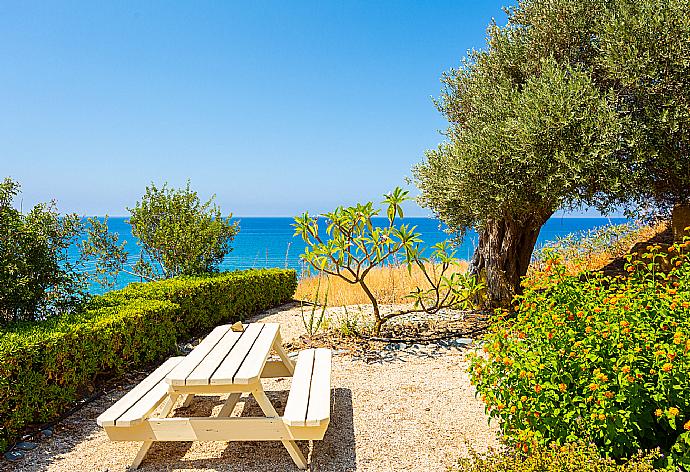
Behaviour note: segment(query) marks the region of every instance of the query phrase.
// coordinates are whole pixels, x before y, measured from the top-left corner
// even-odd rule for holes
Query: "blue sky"
[[[121,215],[136,201],[149,181],[182,185],[188,178],[204,198],[215,193],[222,208],[241,216],[293,215],[304,210],[323,211],[340,204],[377,199],[409,176],[411,167],[422,159],[424,150],[436,146],[445,123],[430,100],[439,93],[441,72],[457,65],[468,49],[483,47],[486,28],[492,17],[504,23],[501,7],[506,1],[453,1],[425,2],[220,2],[1,2],[0,7],[0,170],[23,183],[23,205],[56,198],[61,210],[89,214]],[[413,215],[428,214],[420,208],[411,208]]]

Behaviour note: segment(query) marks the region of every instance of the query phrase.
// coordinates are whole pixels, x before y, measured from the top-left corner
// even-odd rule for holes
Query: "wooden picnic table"
[[[331,354],[329,349],[311,349],[300,352],[297,362],[289,358],[282,344],[278,323],[252,323],[247,325],[223,325],[216,328],[186,356],[171,358],[98,418],[98,424],[104,427],[111,440],[144,441],[131,467],[138,467],[154,441],[194,441],[281,440],[298,468],[306,469],[307,463],[295,440],[322,439],[330,420],[330,370]],[[166,418],[181,395],[186,395],[183,406],[189,406],[195,395],[230,394],[216,417]],[[261,379],[272,377],[293,377],[289,396],[283,416],[279,415],[264,391]],[[243,394],[251,394],[255,399],[266,417],[231,417],[234,407]],[[272,351],[278,358],[268,360]],[[152,414],[157,411],[155,419]]]

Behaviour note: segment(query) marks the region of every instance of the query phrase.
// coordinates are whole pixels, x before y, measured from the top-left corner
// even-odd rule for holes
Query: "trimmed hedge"
[[[0,451],[5,450],[23,428],[32,423],[42,423],[55,419],[75,401],[91,390],[96,378],[117,376],[131,369],[157,362],[175,352],[178,342],[207,331],[218,324],[240,320],[254,313],[290,300],[296,288],[296,273],[291,270],[268,269],[222,273],[214,276],[174,279],[158,282],[133,284],[122,290],[111,292],[93,299],[82,313],[36,323],[18,323],[0,333]]]

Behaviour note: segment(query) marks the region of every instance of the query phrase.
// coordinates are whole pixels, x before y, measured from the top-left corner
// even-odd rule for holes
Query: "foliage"
[[[232,214],[223,217],[220,209],[214,202],[214,197],[205,202],[201,200],[188,181],[186,187],[179,189],[168,188],[167,183],[160,188],[153,184],[148,186],[142,199],[129,209],[130,215],[129,224],[141,250],[135,265],[128,264],[130,256],[118,239],[108,232],[107,223],[92,222],[89,241],[86,246],[87,252],[99,257],[97,269],[103,283],[112,284],[112,278],[107,276],[122,271],[149,281],[166,279],[184,275],[197,275],[217,272],[220,263],[231,250],[230,245],[239,230],[239,224],[231,222]]]
[[[611,224],[597,228],[556,238],[535,250],[527,277],[522,284],[530,284],[532,279],[540,277],[546,267],[556,255],[562,260],[568,275],[576,275],[588,270],[600,270],[615,259],[624,257],[636,243],[646,241],[667,228],[667,222],[659,222],[649,225],[640,225],[636,223],[630,222],[616,225]]]
[[[445,143],[426,153],[426,159],[414,171],[422,195],[420,200],[452,228],[462,232],[469,228],[477,229],[481,238],[469,271],[485,278],[491,303],[505,305],[521,288],[518,281],[525,275],[538,231],[554,210],[592,204],[604,212],[621,203],[631,208],[656,203],[667,210],[676,203],[690,203],[690,24],[688,0],[522,0],[508,10],[507,25],[490,24],[486,50],[470,52],[459,68],[443,75],[444,90],[436,105],[449,122]]]
[[[689,242],[669,247],[667,254],[660,251],[660,246],[648,246],[647,252],[630,256],[626,276],[610,277],[591,272],[585,279],[566,275],[562,260],[555,254],[545,268],[545,276],[518,298],[515,315],[501,314],[484,341],[485,355],[474,356],[471,368],[472,379],[491,417],[498,419],[506,439],[517,446],[529,449],[538,444],[564,444],[582,438],[592,441],[606,454],[617,458],[629,456],[637,451],[658,447],[673,454],[669,460],[688,465],[690,437],[690,391],[686,387],[690,374],[690,263],[688,254]]]
[[[87,281],[82,271],[81,260],[69,260],[68,250],[82,231],[81,219],[75,214],[61,215],[56,211],[55,203],[38,204],[25,214],[13,207],[14,200],[19,195],[20,185],[7,177],[0,185],[0,325],[15,320],[29,320],[45,318],[55,314],[74,310],[84,296]]]
[[[431,259],[440,263],[440,270],[433,274],[428,271],[430,259],[423,256],[420,234],[415,232],[416,228],[403,224],[397,225],[397,218],[403,219],[402,203],[408,199],[408,193],[397,187],[393,192],[384,196],[387,224],[382,227],[375,226],[373,219],[381,212],[370,202],[349,207],[338,207],[332,212],[322,215],[326,221],[325,231],[319,226],[319,217],[313,217],[306,213],[295,218],[295,235],[301,236],[307,245],[301,258],[318,271],[340,278],[352,285],[358,285],[364,291],[373,307],[375,321],[374,332],[379,333],[382,324],[396,316],[413,311],[423,311],[434,313],[445,307],[461,307],[466,305],[469,299],[479,288],[473,279],[451,270],[460,263],[445,242],[434,246]],[[367,284],[366,277],[375,267],[381,267],[397,254],[403,255],[410,272],[415,268],[424,274],[428,287],[419,287],[409,295],[414,302],[414,309],[395,312],[381,316],[377,298]]]
[[[194,334],[202,334],[218,324],[237,321],[258,311],[290,300],[296,285],[295,271],[272,269],[225,273],[213,276],[178,279],[131,285],[124,289],[94,298],[84,311],[40,322],[15,323],[0,332],[0,450],[4,450],[26,425],[53,420],[84,393],[93,390],[93,383],[100,378],[115,375],[159,361],[176,350],[176,343],[187,340]]]
[[[560,65],[552,59],[545,59],[538,65],[539,71],[518,84],[511,81],[507,71],[495,71],[489,53],[477,53],[474,62],[445,75],[443,80],[447,88],[439,106],[451,123],[447,133],[448,141],[427,153],[425,162],[415,168],[418,185],[422,191],[421,202],[434,210],[439,217],[451,227],[460,231],[485,225],[489,220],[507,218],[519,221],[530,221],[536,217],[543,223],[560,207],[596,202],[596,198],[610,179],[620,174],[620,163],[608,142],[613,140],[620,125],[614,111],[595,87],[589,76],[578,69]]]
[[[451,469],[460,472],[623,472],[651,472],[655,470],[653,464],[656,454],[650,454],[646,456],[637,456],[620,465],[611,459],[602,458],[594,445],[579,442],[560,446],[553,444],[549,447],[538,446],[529,454],[490,451],[484,455],[470,449],[470,456],[459,460],[457,468]]]
[[[690,18],[687,13],[690,8],[689,0],[619,0],[611,3],[611,11],[605,16],[597,35],[597,73],[601,75],[601,86],[615,90],[616,106],[620,113],[629,118],[625,131],[628,151],[634,164],[625,170],[631,175],[629,194],[644,203],[650,198],[663,208],[668,209],[679,203],[690,203]]]

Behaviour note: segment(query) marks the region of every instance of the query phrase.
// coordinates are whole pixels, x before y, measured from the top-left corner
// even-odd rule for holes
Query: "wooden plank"
[[[122,426],[124,427],[133,425],[143,421],[151,413],[168,397],[168,385],[161,381],[152,389],[141,398],[116,420],[116,426]]]
[[[264,325],[257,323],[252,323],[241,333],[234,333],[242,335],[229,353],[220,364],[210,378],[210,385],[225,384],[233,384],[233,377],[236,374],[245,358],[249,353],[252,347],[259,336]]]
[[[273,344],[273,348],[289,371],[289,376],[293,376],[295,365],[295,361],[289,358],[287,353],[284,348],[282,344],[282,339],[279,331]]]
[[[261,378],[289,377],[293,375],[294,371],[294,366],[292,372],[287,368],[282,360],[268,360],[265,364],[263,369],[261,373]]]
[[[168,374],[172,370],[185,358],[182,357],[172,357],[165,362],[113,405],[109,408],[97,418],[97,424],[103,427],[108,426],[114,426],[117,419],[129,410],[132,406],[160,383]]]
[[[314,364],[310,389],[308,409],[305,426],[317,426],[330,419],[331,369],[331,349],[320,348],[315,350]]]
[[[184,385],[208,385],[212,376],[218,367],[229,354],[243,335],[243,333],[229,330],[225,334],[214,347],[198,365],[187,377]]]
[[[166,382],[172,385],[184,385],[187,377],[216,345],[220,340],[230,329],[230,325],[223,325],[217,327],[196,346],[175,369],[170,372],[166,378]]]
[[[315,349],[307,349],[299,353],[286,406],[283,418],[286,424],[292,426],[306,426],[306,420],[311,382],[311,377],[314,363],[315,353]]]
[[[242,394],[238,392],[236,393],[231,393],[226,400],[224,404],[216,417],[229,417],[231,414],[235,406],[239,400]]]
[[[280,418],[183,418],[175,417],[162,419],[151,418],[134,426],[126,428],[118,427],[106,427],[105,430],[110,440],[117,441],[270,441],[322,439],[326,428],[314,427],[287,427]]]
[[[275,323],[268,323],[263,325],[261,332],[233,378],[233,384],[248,384],[257,382],[269,355],[279,330],[279,325]]]

